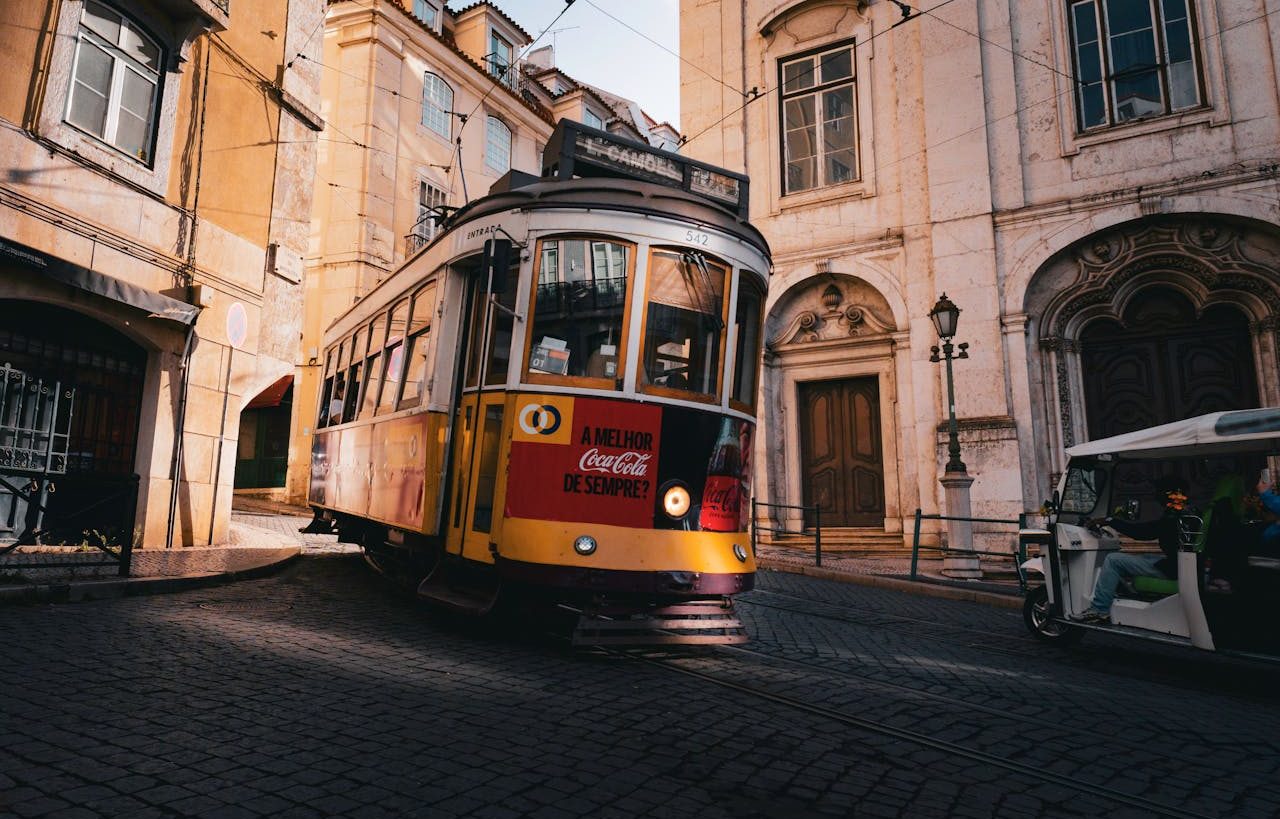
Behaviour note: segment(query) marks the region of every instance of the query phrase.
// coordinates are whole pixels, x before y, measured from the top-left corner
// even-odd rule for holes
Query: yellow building
[[[363,0],[330,3],[324,25],[321,94],[328,129],[320,145],[310,246],[306,260],[306,313],[303,342],[304,360],[297,382],[287,484],[249,488],[303,503],[309,477],[309,458],[323,365],[320,356],[324,328],[433,239],[440,216],[482,195],[511,170],[540,174],[543,149],[557,120],[568,117],[659,146],[673,146],[680,136],[669,124],[653,122],[632,102],[577,82],[555,68],[552,48],[542,47],[526,55],[534,38],[493,3],[478,2],[455,11],[434,0]]]
[[[0,542],[41,536],[47,542],[77,540],[94,531],[117,543],[132,540],[147,547],[217,544],[226,539],[241,408],[268,386],[292,374],[300,356],[302,258],[307,245],[319,116],[319,71],[313,60],[320,55],[323,0],[0,0],[0,165],[0,538]]]

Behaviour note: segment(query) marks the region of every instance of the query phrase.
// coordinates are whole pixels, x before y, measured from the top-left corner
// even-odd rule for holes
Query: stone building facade
[[[1280,306],[1280,97],[1275,7],[1252,0],[961,0],[929,10],[890,0],[681,0],[683,152],[751,175],[751,214],[774,248],[762,425],[758,495],[772,503],[824,505],[824,523],[902,535],[909,546],[913,511],[940,512],[947,411],[943,372],[929,357],[937,339],[928,311],[943,291],[962,308],[957,341],[969,342],[968,359],[957,361],[955,405],[976,515],[1006,518],[1041,506],[1071,444],[1204,412],[1278,403],[1277,317]]]
[[[302,256],[306,249],[319,117],[318,72],[293,55],[319,55],[322,0],[2,0],[0,9],[0,310],[0,541],[131,540],[148,548],[226,542],[240,409],[265,387],[291,374],[300,354]]]

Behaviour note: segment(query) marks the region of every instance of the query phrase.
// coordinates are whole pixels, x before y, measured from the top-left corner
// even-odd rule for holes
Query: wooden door
[[[808,382],[799,384],[803,502],[806,506],[815,504],[819,506],[822,527],[883,526],[885,513],[882,447],[880,425],[878,379],[873,376],[833,381]],[[805,517],[807,526],[813,523],[810,514]]]
[[[1152,289],[1136,296],[1120,322],[1102,321],[1089,324],[1081,335],[1081,358],[1089,436],[1094,440],[1211,412],[1255,408],[1259,402],[1251,340],[1245,315],[1229,306],[1214,306],[1198,314],[1186,299],[1170,290]],[[1157,499],[1149,484],[1158,475],[1181,470],[1197,503],[1207,499],[1217,478],[1227,472],[1248,472],[1261,466],[1258,459],[1244,456],[1205,460],[1194,464],[1130,463],[1116,473],[1116,491],[1120,496],[1142,498],[1146,513],[1155,512]]]

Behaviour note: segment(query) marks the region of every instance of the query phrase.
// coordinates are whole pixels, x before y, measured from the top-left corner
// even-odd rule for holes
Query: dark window
[[[735,359],[732,399],[748,407],[754,407],[755,403],[761,354],[762,307],[764,300],[764,293],[747,272],[743,271],[740,275],[739,291],[735,314],[736,334]]]
[[[1193,19],[1188,0],[1075,0],[1068,5],[1075,75],[1078,128],[1082,131],[1185,110],[1201,105],[1201,89]]]

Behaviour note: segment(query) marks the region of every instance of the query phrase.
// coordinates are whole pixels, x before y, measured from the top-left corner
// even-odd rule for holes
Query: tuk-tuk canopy
[[[1211,413],[1184,420],[1085,443],[1069,448],[1065,453],[1071,458],[1113,454],[1129,459],[1146,459],[1226,454],[1242,452],[1280,452],[1280,406],[1257,409]]]

